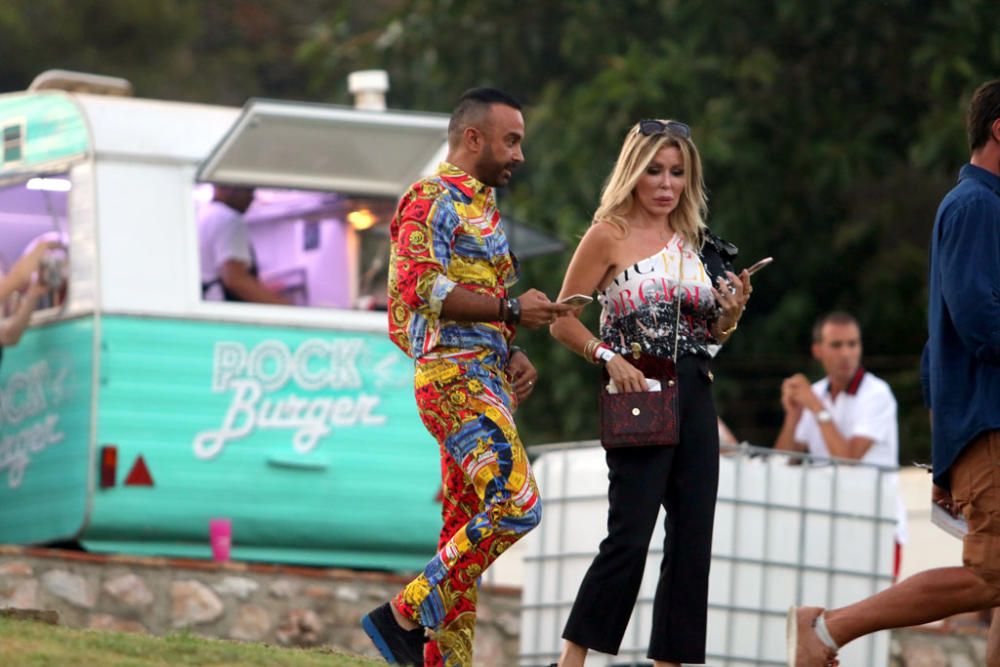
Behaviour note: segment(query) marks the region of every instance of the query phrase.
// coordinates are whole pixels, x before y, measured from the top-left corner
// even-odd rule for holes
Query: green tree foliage
[[[864,328],[867,365],[890,380],[900,401],[903,461],[928,455],[928,432],[918,390],[917,359],[926,333],[926,246],[936,204],[967,157],[962,114],[975,85],[1000,73],[1000,42],[993,0],[833,0],[821,4],[786,0],[719,0],[710,4],[675,0],[570,1],[374,0],[358,1],[198,0],[8,0],[0,5],[0,90],[23,89],[35,74],[52,66],[126,76],[143,96],[241,105],[251,95],[347,102],[346,74],[359,68],[386,68],[392,76],[391,104],[396,107],[447,111],[461,91],[474,85],[498,85],[528,102],[527,164],[504,197],[504,211],[565,240],[568,253],[526,263],[524,284],[557,292],[570,252],[587,226],[626,129],[640,117],[673,117],[691,123],[704,160],[713,229],[741,247],[740,267],[768,254],[777,260],[756,278],[754,298],[738,333],[717,359],[719,408],[738,436],[769,445],[781,418],[777,383],[790,372],[805,369],[815,378],[820,370],[808,362],[809,329],[816,315],[837,307],[857,314]],[[520,415],[529,442],[588,437],[595,433],[596,371],[540,332],[523,336],[543,374],[542,383]],[[596,306],[585,315],[595,324]]]
[[[640,117],[673,117],[691,123],[705,163],[713,229],[741,246],[741,267],[764,255],[775,256],[775,265],[758,275],[753,302],[737,335],[718,358],[720,408],[738,434],[769,445],[781,417],[777,385],[783,375],[801,368],[820,375],[807,361],[810,327],[816,316],[835,307],[855,313],[862,322],[868,365],[891,380],[901,404],[902,461],[928,454],[928,431],[919,396],[918,357],[926,335],[926,247],[936,205],[966,158],[963,113],[973,87],[1000,73],[1000,36],[994,28],[996,4],[988,0],[886,1],[835,0],[817,4],[787,0],[690,3],[668,0],[479,3],[467,0],[411,0],[381,24],[346,11],[330,19],[301,53],[323,80],[340,80],[351,68],[384,67],[392,73],[396,105],[446,111],[462,89],[487,83],[507,88],[528,102],[527,164],[506,200],[506,212],[558,235],[572,248],[587,226],[626,129]],[[531,441],[587,437],[595,432],[595,372],[542,334],[526,336],[545,379],[522,415]],[[532,261],[526,268],[525,283],[556,293],[569,255]],[[357,35],[345,44],[329,37]]]
[[[5,0],[0,6],[0,91],[24,90],[36,74],[53,67],[125,77],[134,84],[137,96],[241,105],[251,96],[303,98],[306,75],[295,54],[309,33],[314,20],[341,4],[327,0],[300,0],[291,3],[280,0],[221,0],[213,3],[196,0],[158,0],[154,2],[127,0]]]

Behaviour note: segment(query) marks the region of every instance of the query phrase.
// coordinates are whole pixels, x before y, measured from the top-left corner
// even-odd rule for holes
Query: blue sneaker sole
[[[364,630],[387,663],[392,664],[398,664],[395,658],[389,648],[385,640],[369,616],[368,614],[362,618],[361,624]]]

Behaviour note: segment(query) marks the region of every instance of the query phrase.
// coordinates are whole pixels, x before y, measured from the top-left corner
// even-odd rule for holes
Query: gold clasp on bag
[[[641,345],[637,342],[632,342],[630,345],[632,355],[634,359],[639,359],[641,356]]]

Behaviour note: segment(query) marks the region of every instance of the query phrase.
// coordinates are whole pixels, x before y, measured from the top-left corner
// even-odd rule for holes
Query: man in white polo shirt
[[[800,373],[783,380],[781,398],[785,419],[774,449],[808,452],[815,457],[832,457],[855,460],[876,465],[894,467],[898,465],[898,437],[897,404],[891,389],[885,381],[866,371],[861,365],[862,346],[860,328],[855,318],[845,312],[833,312],[819,319],[813,329],[812,354],[823,367],[827,376],[811,385],[805,375]],[[905,542],[905,509],[898,499],[898,514],[894,576],[898,576],[901,554],[901,544]]]
[[[200,210],[198,220],[199,231],[202,297],[208,300],[218,300],[275,304],[288,304],[288,300],[267,288],[259,279],[255,256],[250,240],[244,215],[253,202],[255,192],[253,188],[215,184],[213,188],[213,199]]]

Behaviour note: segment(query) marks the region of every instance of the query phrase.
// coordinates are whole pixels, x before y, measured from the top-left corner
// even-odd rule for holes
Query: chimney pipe
[[[359,109],[381,111],[386,110],[386,102],[385,95],[389,88],[389,82],[388,73],[384,70],[363,70],[350,73],[348,77],[348,84],[349,92],[355,96],[354,108]]]

